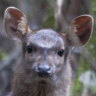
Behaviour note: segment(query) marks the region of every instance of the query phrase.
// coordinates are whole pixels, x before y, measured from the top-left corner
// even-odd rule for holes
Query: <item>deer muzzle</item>
[[[36,73],[37,73],[39,77],[47,78],[50,77],[51,73],[51,69],[50,66],[46,65],[38,65],[40,66],[36,67]]]

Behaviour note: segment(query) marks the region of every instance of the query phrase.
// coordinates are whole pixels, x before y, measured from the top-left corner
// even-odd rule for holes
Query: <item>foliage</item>
[[[0,60],[4,60],[8,59],[8,54],[5,52],[0,50]]]
[[[94,26],[93,33],[91,38],[86,46],[88,49],[91,55],[91,56],[95,57],[94,56],[96,57],[96,26],[95,28],[96,24],[96,0],[91,0],[91,12],[90,12],[94,18]]]
[[[46,19],[45,17],[44,22],[43,27],[46,28],[50,28],[54,29],[55,28],[54,24],[55,20],[54,17],[53,10],[50,9],[48,13],[50,15],[46,16]]]
[[[80,64],[77,74],[76,78],[74,82],[72,93],[72,96],[81,96],[81,94],[83,90],[83,85],[79,80],[80,75],[84,72],[90,69],[90,64],[81,57],[80,60]]]

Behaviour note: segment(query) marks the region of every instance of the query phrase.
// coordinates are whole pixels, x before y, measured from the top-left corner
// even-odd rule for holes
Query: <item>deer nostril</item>
[[[46,65],[40,65],[39,67],[38,65],[37,72],[40,77],[49,77],[51,72],[51,70],[50,66]]]

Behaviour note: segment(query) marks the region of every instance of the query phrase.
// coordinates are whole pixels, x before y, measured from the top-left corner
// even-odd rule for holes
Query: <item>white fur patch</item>
[[[44,47],[50,48],[57,44],[59,45],[57,46],[62,45],[64,48],[64,44],[63,40],[59,35],[59,34],[54,31],[50,29],[45,29],[38,31],[30,37],[29,38],[29,42],[31,42],[39,46]]]
[[[20,18],[22,19],[20,20],[18,25],[17,28],[17,29],[21,31],[23,35],[26,34],[26,26],[27,28],[26,24],[27,26],[27,21],[25,16]]]
[[[4,13],[7,15],[5,17],[9,19],[11,19],[11,16],[8,11]]]

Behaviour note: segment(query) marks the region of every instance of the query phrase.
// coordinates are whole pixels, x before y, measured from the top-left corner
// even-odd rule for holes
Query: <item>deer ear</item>
[[[5,10],[4,19],[4,28],[6,33],[8,37],[14,40],[22,40],[24,36],[25,35],[26,35],[29,30],[29,25],[28,27],[26,16],[23,14],[25,13],[23,13],[18,9],[14,7],[9,7]]]
[[[72,38],[69,40],[71,41],[73,46],[80,46],[86,44],[90,38],[91,35],[93,30],[93,25],[94,21],[92,16],[88,15],[82,15],[78,17],[74,19],[73,19],[70,25],[70,29],[69,27],[70,30],[69,31],[68,38]],[[73,37],[72,35],[73,33]]]

